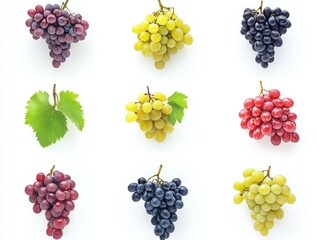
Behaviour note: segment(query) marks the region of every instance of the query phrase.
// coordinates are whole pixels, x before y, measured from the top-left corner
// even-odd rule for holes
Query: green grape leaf
[[[182,120],[184,115],[184,108],[181,107],[174,103],[170,102],[169,104],[172,108],[172,113],[168,115],[168,121],[172,123],[174,126],[176,122],[177,120],[180,124]]]
[[[168,103],[171,103],[172,102],[184,109],[187,109],[187,100],[185,99],[189,98],[185,95],[181,93],[177,92],[176,92],[168,98]]]
[[[58,110],[60,111],[75,124],[77,128],[78,128],[81,132],[84,126],[84,120],[82,107],[78,101],[76,99],[78,98],[78,94],[74,93],[70,91],[61,91],[59,95],[60,97],[59,101],[57,105]]]
[[[46,147],[54,143],[58,140],[63,137],[68,130],[67,126],[66,117],[60,112],[56,110],[54,106],[49,103],[49,94],[45,92],[39,91],[33,95],[27,103],[26,107],[27,111],[25,117],[25,123],[31,126],[36,134],[37,139],[42,147]]]
[[[177,120],[180,124],[181,123],[184,116],[184,109],[187,109],[187,100],[185,99],[189,98],[185,95],[181,93],[177,92],[176,92],[168,98],[168,103],[172,108],[172,113],[168,115],[168,122],[169,120],[174,126]]]

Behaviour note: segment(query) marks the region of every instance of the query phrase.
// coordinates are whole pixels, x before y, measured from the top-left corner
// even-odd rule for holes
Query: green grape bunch
[[[234,204],[241,204],[245,200],[250,210],[252,210],[251,217],[254,221],[254,230],[259,231],[262,236],[267,236],[271,228],[273,228],[275,219],[281,220],[284,216],[284,212],[282,206],[287,203],[292,205],[296,200],[295,195],[291,192],[290,187],[286,185],[286,178],[282,175],[277,175],[273,177],[270,177],[270,165],[268,170],[261,171],[250,168],[248,168],[243,172],[244,180],[235,182],[234,187],[235,190],[240,191],[234,197]]]
[[[130,123],[134,122],[138,123],[140,128],[144,133],[146,138],[150,139],[154,138],[158,142],[163,142],[165,139],[167,134],[174,132],[174,125],[176,121],[181,122],[184,115],[184,109],[187,108],[186,95],[176,92],[171,96],[168,99],[164,93],[158,92],[151,94],[147,86],[147,93],[140,93],[138,96],[137,101],[131,101],[127,103],[125,107],[128,112],[126,115],[126,121]]]
[[[176,54],[178,50],[183,49],[184,45],[191,45],[193,42],[193,38],[190,32],[190,26],[184,23],[183,20],[178,17],[174,11],[174,8],[169,7],[165,7],[161,4],[160,0],[158,0],[160,8],[158,11],[152,13],[146,16],[145,20],[138,24],[134,25],[132,29],[133,33],[137,34],[138,41],[135,43],[134,48],[137,51],[141,51],[144,56],[147,57],[151,56],[155,62],[155,67],[158,69],[162,69],[165,67],[165,63],[170,60],[170,54]]]

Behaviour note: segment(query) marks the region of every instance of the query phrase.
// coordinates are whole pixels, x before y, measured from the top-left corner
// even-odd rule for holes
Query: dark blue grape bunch
[[[179,178],[174,178],[171,182],[163,181],[159,176],[162,168],[161,164],[158,173],[146,180],[144,177],[139,178],[137,182],[131,183],[128,187],[128,191],[132,193],[132,199],[135,203],[141,200],[141,199],[145,201],[144,206],[148,214],[152,216],[151,223],[155,226],[154,231],[155,235],[159,237],[160,240],[169,239],[170,234],[174,232],[175,228],[174,222],[176,222],[178,218],[176,213],[178,209],[183,208],[184,204],[181,197],[188,195],[188,189],[184,186],[180,185],[183,184]]]
[[[275,51],[275,47],[281,47],[283,43],[282,37],[287,31],[287,29],[291,27],[291,23],[288,19],[290,15],[289,12],[278,7],[273,9],[266,7],[262,10],[263,1],[261,1],[261,5],[257,10],[248,8],[244,10],[242,23],[241,34],[244,35],[251,45],[254,51],[259,52],[254,60],[264,68],[267,68],[269,64],[274,61]]]

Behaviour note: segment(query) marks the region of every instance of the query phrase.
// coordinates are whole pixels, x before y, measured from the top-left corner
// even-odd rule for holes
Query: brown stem
[[[53,89],[53,95],[54,103],[54,107],[56,107],[58,102],[58,94],[56,92],[56,84],[54,84]]]
[[[164,181],[160,178],[160,174],[162,170],[163,166],[162,164],[161,164],[157,173],[150,177],[147,181],[151,180],[152,178],[156,177],[156,180],[159,185],[160,183]]]
[[[161,9],[163,9],[164,6],[162,5],[161,0],[158,0],[158,3]]]
[[[147,95],[148,95],[150,100],[151,100],[151,96],[150,91],[148,85],[147,87]]]
[[[263,95],[263,91],[264,91],[262,83],[262,81],[260,81],[260,95]]]
[[[165,9],[169,10],[174,8],[170,7],[167,7],[162,4],[161,0],[158,0],[158,2],[161,12],[164,8]]]
[[[66,0],[66,2],[63,2],[61,6],[61,9],[62,11],[66,9],[69,11],[70,15],[72,15],[72,13],[70,9],[69,9],[67,5],[68,5],[69,0]]]
[[[257,8],[257,12],[259,9],[261,14],[263,10],[263,8],[262,10],[263,4],[263,0],[261,0],[261,2],[259,8]]]
[[[267,170],[263,170],[263,172],[266,172],[266,174],[261,182],[262,183],[267,177],[271,178],[270,174],[271,166],[269,166]]]
[[[50,173],[47,175],[52,176],[53,174],[53,172],[55,168],[55,165],[52,165],[54,166],[50,169]]]
[[[162,164],[161,164],[158,171],[156,175],[159,177],[160,174],[162,170],[163,166]]]
[[[271,166],[269,166],[267,170],[266,169],[267,173],[265,176],[266,177],[272,178],[270,176],[270,174]]]
[[[66,2],[64,2],[61,4],[61,8],[62,12],[64,9],[68,9],[67,3],[68,5],[69,0],[66,0]]]

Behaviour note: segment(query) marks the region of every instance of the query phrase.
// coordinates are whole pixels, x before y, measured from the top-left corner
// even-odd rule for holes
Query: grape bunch
[[[274,61],[275,51],[275,47],[281,47],[283,43],[282,35],[284,35],[287,31],[287,29],[291,27],[291,23],[288,19],[290,15],[289,12],[278,7],[274,9],[268,7],[262,8],[262,1],[260,6],[257,10],[248,8],[244,9],[241,32],[249,42],[252,46],[253,50],[257,52],[255,60],[259,65],[260,63],[263,68],[267,68],[269,64]]]
[[[132,101],[127,103],[125,107],[128,112],[126,116],[126,122],[135,122],[139,123],[140,129],[145,133],[145,138],[151,139],[154,137],[157,142],[162,142],[166,139],[166,134],[174,132],[174,126],[168,119],[168,115],[172,113],[172,108],[167,101],[167,97],[163,93],[157,92],[150,94],[148,89],[148,93],[142,93],[138,95],[138,101],[136,102]]]
[[[30,18],[26,22],[26,26],[30,28],[30,32],[34,39],[36,40],[41,38],[45,39],[47,44],[50,51],[49,54],[52,59],[53,57],[52,63],[53,67],[58,68],[63,61],[64,63],[70,54],[71,43],[76,43],[76,42],[84,40],[87,34],[87,30],[89,26],[88,22],[82,19],[82,14],[71,14],[65,9],[69,9],[67,7],[68,0],[62,6],[61,8],[59,4],[47,4],[44,9],[42,5],[38,5],[33,9],[28,10],[28,14]]]
[[[292,204],[296,201],[295,195],[291,192],[290,187],[286,185],[286,178],[280,174],[270,178],[270,166],[267,171],[261,171],[250,168],[246,169],[243,173],[244,179],[243,181],[238,181],[234,183],[234,189],[240,192],[234,196],[234,203],[239,204],[245,200],[250,210],[252,210],[251,217],[254,221],[254,230],[259,231],[262,236],[267,236],[270,230],[274,225],[274,221],[276,218],[280,220],[285,216],[282,207],[285,203]]]
[[[162,166],[161,164],[159,172],[147,180],[143,177],[139,178],[137,182],[131,183],[128,187],[128,191],[132,193],[132,199],[135,203],[141,200],[141,199],[145,201],[144,206],[148,214],[152,216],[151,223],[155,226],[154,231],[155,235],[159,237],[160,240],[163,240],[169,238],[170,234],[174,232],[175,228],[174,222],[176,222],[178,218],[176,213],[178,209],[182,209],[184,205],[182,197],[188,195],[188,190],[184,185],[183,187],[180,178],[174,178],[171,182],[163,181],[159,176]]]
[[[170,60],[170,54],[176,54],[178,50],[183,50],[184,44],[189,45],[193,43],[193,38],[191,34],[189,34],[190,30],[189,25],[185,24],[175,13],[173,8],[164,7],[159,0],[160,9],[153,13],[146,16],[145,20],[140,23],[133,26],[132,31],[137,35],[138,41],[135,43],[134,48],[137,51],[141,51],[144,56],[147,57],[151,56],[155,62],[155,67],[158,69],[162,69],[165,67],[165,63]]]
[[[63,235],[63,230],[65,226],[69,224],[70,220],[69,215],[71,211],[75,208],[74,200],[78,199],[79,193],[74,189],[75,183],[68,174],[64,174],[61,172],[54,170],[54,166],[51,170],[50,174],[46,175],[42,173],[38,173],[36,176],[36,183],[25,186],[25,193],[29,196],[29,200],[33,205],[33,212],[39,214],[42,210],[45,211],[45,216],[48,221],[46,233],[48,236],[52,236],[55,239],[60,239]]]
[[[248,129],[250,137],[258,140],[265,136],[270,136],[270,140],[273,145],[277,146],[281,144],[281,141],[286,142],[290,141],[295,143],[299,141],[299,135],[296,131],[296,124],[297,114],[290,112],[290,108],[294,106],[294,101],[289,97],[281,99],[279,90],[275,89],[267,90],[263,89],[261,81],[260,83],[261,87],[261,94],[253,98],[249,98],[245,100],[243,109],[239,113],[239,117],[242,119],[240,124],[243,129]]]

